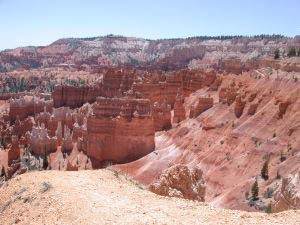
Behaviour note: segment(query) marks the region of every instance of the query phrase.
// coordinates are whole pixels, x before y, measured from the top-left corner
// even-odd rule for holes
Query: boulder
[[[272,212],[278,212],[291,209],[300,209],[300,173],[296,173],[298,174],[291,174],[286,177],[282,179],[282,181],[280,185],[275,193],[274,198],[275,202],[272,206]]]
[[[203,177],[203,172],[198,168],[192,168],[192,169],[185,165],[181,164],[176,164],[165,170],[161,175],[159,179],[150,184],[149,190],[157,194],[165,196],[176,197],[200,201],[205,201],[205,188],[206,190],[205,183]]]

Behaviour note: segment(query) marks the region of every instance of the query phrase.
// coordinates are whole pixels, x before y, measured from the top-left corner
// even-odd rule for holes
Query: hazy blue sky
[[[128,36],[151,38],[169,38],[205,35],[249,35],[265,33],[270,34],[281,34],[292,36],[300,33],[300,0],[147,0],[107,0],[103,1],[89,0],[0,0],[0,49],[31,45],[46,45],[62,37],[85,37],[105,35],[113,33]]]

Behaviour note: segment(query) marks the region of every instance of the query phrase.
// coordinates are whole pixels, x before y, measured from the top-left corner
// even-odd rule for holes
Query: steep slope
[[[18,224],[136,224],[252,224],[300,224],[300,215],[299,211],[290,211],[282,213],[269,215],[260,213],[252,213],[219,209],[207,205],[203,203],[174,198],[162,197],[141,189],[133,182],[126,178],[117,176],[117,174],[107,170],[98,170],[94,171],[80,171],[76,172],[48,171],[28,173],[20,176],[9,181],[5,186],[0,188],[0,220],[2,225],[17,223]]]
[[[202,88],[185,99],[186,119],[178,124],[173,124],[173,128],[167,131],[156,133],[156,148],[154,152],[132,163],[115,166],[120,170],[132,176],[147,185],[151,183],[167,168],[175,164],[180,163],[201,168],[205,177],[207,188],[206,201],[216,206],[234,209],[256,210],[259,208],[249,207],[245,198],[246,191],[251,193],[251,186],[257,176],[260,190],[259,194],[266,206],[271,200],[263,198],[264,194],[268,188],[276,190],[281,180],[276,178],[278,172],[282,177],[298,173],[300,160],[299,156],[300,142],[299,136],[300,126],[299,116],[300,108],[300,84],[289,74],[283,72],[273,71],[272,74],[260,73],[254,71],[240,76],[227,75],[222,77],[223,81],[218,91],[213,91],[207,88]],[[189,112],[193,105],[202,97],[209,96],[214,99],[214,105],[196,118],[188,118]],[[260,176],[263,165],[267,158],[269,159],[269,179],[265,181]]]

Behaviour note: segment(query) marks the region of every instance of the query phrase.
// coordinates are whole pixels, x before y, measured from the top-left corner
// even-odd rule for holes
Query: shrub
[[[40,190],[41,193],[43,193],[47,191],[53,187],[50,183],[45,182],[44,181]]]
[[[264,198],[272,198],[274,191],[272,188],[267,188],[267,189],[264,193]]]
[[[257,179],[256,177],[255,181],[252,186],[251,190],[252,196],[252,200],[256,201],[257,200],[258,200],[259,189]]]
[[[272,207],[270,203],[269,203],[267,207],[265,212],[268,213],[272,213]]]
[[[274,53],[274,59],[279,59],[280,55],[279,49],[276,49]]]
[[[118,178],[119,176],[119,174],[117,170],[114,170],[113,172],[115,177]]]
[[[268,180],[269,177],[268,172],[268,167],[269,159],[267,159],[264,163],[262,168],[261,171],[261,175],[264,180]]]

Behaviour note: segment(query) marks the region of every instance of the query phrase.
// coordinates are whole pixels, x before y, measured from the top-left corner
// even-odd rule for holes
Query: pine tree
[[[283,153],[283,151],[281,151],[280,156],[280,161],[282,162],[286,160],[286,158]]]
[[[288,57],[292,57],[296,56],[296,49],[295,48],[291,48],[288,53]]]
[[[1,172],[1,176],[2,178],[5,174],[6,173],[5,170],[4,166],[2,166]]]
[[[268,172],[268,166],[269,160],[267,159],[264,163],[261,171],[261,175],[264,180],[268,180],[269,177]]]
[[[252,191],[252,198],[255,202],[258,198],[259,190],[257,179],[257,177],[253,185],[252,186],[251,193]]]
[[[281,179],[281,177],[279,169],[278,168],[276,175],[276,179]]]
[[[276,49],[274,53],[274,59],[279,59],[280,55],[279,49]]]
[[[45,171],[48,167],[48,160],[46,152],[44,153],[43,164],[43,168]]]

